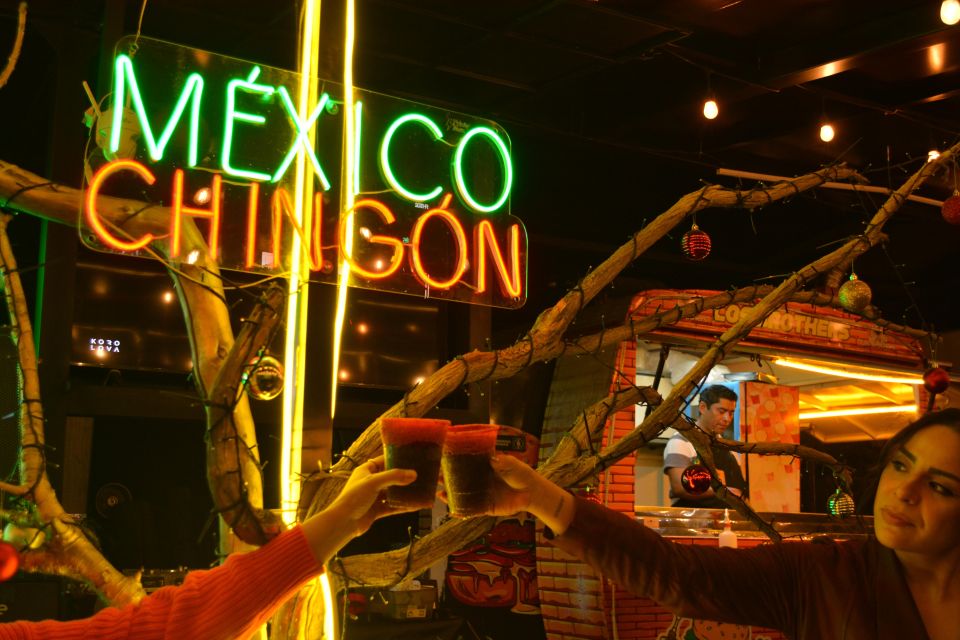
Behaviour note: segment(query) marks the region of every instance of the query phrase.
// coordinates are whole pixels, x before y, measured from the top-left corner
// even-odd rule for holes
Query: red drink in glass
[[[466,517],[488,513],[491,507],[491,495],[496,477],[490,465],[490,457],[494,454],[497,434],[499,429],[497,425],[481,424],[479,425],[454,425],[448,430],[443,449],[442,465],[450,514],[455,517]]]
[[[386,493],[388,504],[393,507],[416,508],[429,508],[434,504],[443,444],[450,422],[446,420],[415,418],[384,418],[381,422],[381,437],[384,449],[386,469],[400,468],[416,470],[417,479],[409,485],[388,487]]]

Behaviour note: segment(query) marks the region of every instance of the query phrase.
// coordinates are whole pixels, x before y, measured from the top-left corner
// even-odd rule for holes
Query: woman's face
[[[948,427],[935,424],[916,433],[896,452],[881,473],[874,509],[876,535],[881,544],[900,552],[937,556],[960,550],[960,433]]]

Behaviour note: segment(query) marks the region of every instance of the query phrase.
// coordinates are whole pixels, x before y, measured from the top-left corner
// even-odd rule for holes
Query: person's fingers
[[[385,465],[383,456],[378,456],[370,459],[358,468],[366,471],[369,475],[373,475],[382,471],[385,469]]]
[[[417,476],[416,471],[408,469],[391,469],[376,473],[370,476],[369,480],[376,486],[378,490],[382,490],[389,486],[400,486],[407,485],[413,482]]]
[[[501,455],[496,455],[491,458],[491,466],[500,478],[511,487],[517,489],[524,489],[529,483],[529,474],[534,471],[527,465],[521,461],[511,456]]]

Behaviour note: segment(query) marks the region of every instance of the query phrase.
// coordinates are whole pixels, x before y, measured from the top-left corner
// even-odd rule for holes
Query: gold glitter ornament
[[[838,294],[839,303],[845,310],[853,312],[860,312],[870,305],[872,297],[872,292],[868,284],[852,273],[848,281],[843,284],[840,288]]]

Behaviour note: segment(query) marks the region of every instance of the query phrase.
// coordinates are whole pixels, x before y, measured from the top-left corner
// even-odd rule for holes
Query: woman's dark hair
[[[861,513],[867,515],[872,514],[872,507],[881,474],[883,470],[902,445],[919,432],[931,426],[945,426],[960,434],[960,409],[952,408],[927,413],[905,427],[888,440],[881,451],[876,464],[869,471],[867,475],[868,481],[867,488],[859,505]]]

